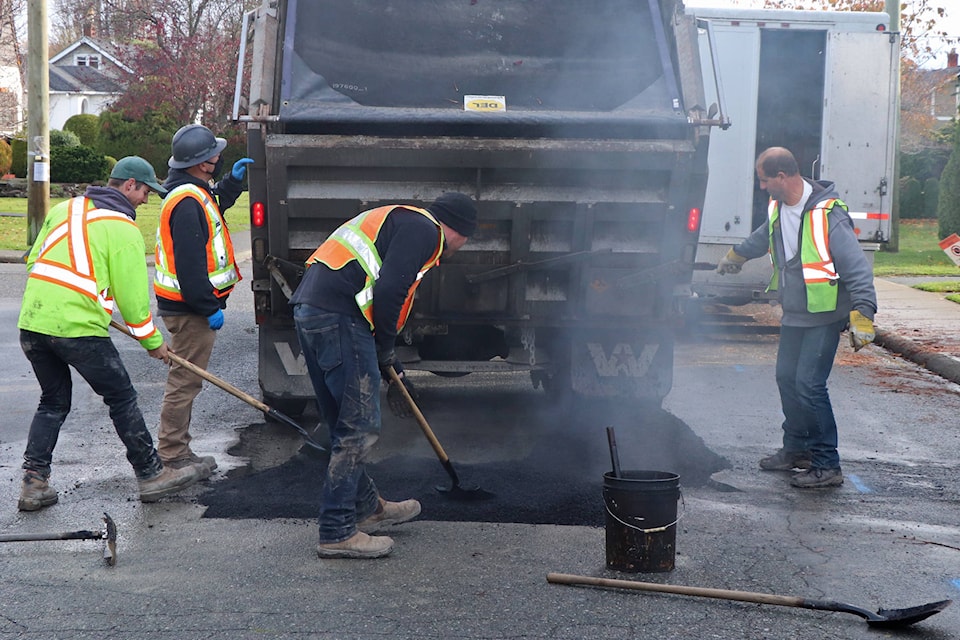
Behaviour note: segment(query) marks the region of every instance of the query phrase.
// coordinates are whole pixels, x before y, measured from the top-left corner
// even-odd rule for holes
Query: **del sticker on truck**
[[[497,111],[506,111],[506,105],[505,96],[475,95],[464,95],[464,111],[471,111],[490,112]]]

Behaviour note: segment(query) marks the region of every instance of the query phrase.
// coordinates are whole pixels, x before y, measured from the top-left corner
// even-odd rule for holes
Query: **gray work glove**
[[[720,261],[716,270],[718,274],[736,274],[740,272],[743,264],[747,261],[747,258],[739,255],[731,248],[725,256]]]
[[[418,393],[413,383],[405,376],[400,377],[400,384],[394,383],[390,384],[387,391],[387,400],[391,413],[399,418],[406,419],[413,417],[414,413],[408,401],[404,396],[400,387],[404,387],[415,402],[418,398]]]
[[[415,402],[418,398],[416,389],[412,382],[405,377],[402,366],[396,356],[395,351],[391,350],[378,353],[378,365],[383,380],[388,383],[387,400],[390,410],[396,417],[405,419],[413,416],[413,412],[408,402],[399,387],[390,376],[390,370],[395,371],[400,378],[401,385],[405,387]]]

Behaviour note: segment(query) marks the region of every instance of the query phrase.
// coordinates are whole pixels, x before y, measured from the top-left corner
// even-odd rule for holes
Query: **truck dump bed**
[[[461,251],[425,278],[402,338],[404,366],[451,374],[496,370],[529,370],[535,381],[588,394],[663,398],[672,381],[672,331],[689,289],[706,179],[706,132],[695,28],[676,0],[613,0],[600,6],[575,0],[486,2],[294,0],[277,5],[274,21],[266,2],[258,15],[248,125],[251,203],[265,213],[262,225],[253,227],[254,277],[261,345],[260,386],[272,401],[312,396],[297,346],[286,296],[302,275],[303,261],[340,224],[361,211],[392,202],[425,206],[443,191],[463,191],[478,200],[480,229]]]

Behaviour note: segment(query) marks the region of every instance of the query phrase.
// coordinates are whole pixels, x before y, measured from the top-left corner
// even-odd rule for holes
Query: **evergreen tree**
[[[937,211],[939,227],[939,238],[942,239],[954,233],[960,234],[960,125],[955,123],[953,127],[953,150],[941,176],[939,200]]]

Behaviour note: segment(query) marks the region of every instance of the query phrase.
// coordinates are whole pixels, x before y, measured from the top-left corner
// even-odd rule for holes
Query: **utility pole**
[[[893,182],[889,190],[892,199],[891,204],[891,235],[886,250],[893,252],[899,252],[899,191],[900,169],[900,128],[901,94],[902,86],[900,76],[901,72],[900,53],[898,49],[896,60],[896,85],[894,93],[894,163]],[[900,33],[900,0],[885,0],[885,10],[888,14],[890,19],[890,32],[895,33]],[[902,33],[901,35],[900,47],[902,48]]]
[[[28,218],[27,244],[32,245],[36,239],[49,207],[50,191],[49,134],[49,94],[48,55],[47,0],[29,0],[28,5],[28,88],[27,114],[28,126],[27,134]]]

